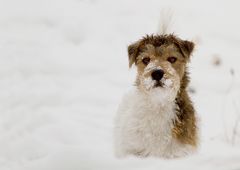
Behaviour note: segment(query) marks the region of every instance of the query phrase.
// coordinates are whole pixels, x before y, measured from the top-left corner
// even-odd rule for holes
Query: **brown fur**
[[[128,47],[129,61],[130,68],[134,62],[137,67],[138,71],[138,75],[141,75],[145,67],[145,66],[142,62],[142,58],[146,55],[152,59],[159,61],[162,65],[166,65],[166,69],[170,65],[173,67],[180,78],[180,89],[177,96],[175,100],[179,108],[176,111],[177,116],[178,120],[174,122],[174,127],[172,131],[173,136],[181,142],[185,144],[189,144],[195,146],[197,145],[197,129],[196,124],[195,111],[192,103],[189,97],[186,89],[189,82],[189,78],[187,70],[187,64],[189,61],[194,47],[194,43],[186,40],[182,40],[171,33],[170,35],[153,35],[144,37],[140,40],[133,44]],[[167,62],[167,58],[172,55],[176,57],[178,62],[172,64]],[[139,85],[139,81],[137,76],[136,84]],[[171,75],[166,74],[167,77]]]

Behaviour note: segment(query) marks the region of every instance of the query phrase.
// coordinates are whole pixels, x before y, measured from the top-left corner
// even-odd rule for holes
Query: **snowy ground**
[[[1,0],[0,5],[0,165],[0,170],[49,170],[60,169],[64,170],[117,169],[187,169],[218,169],[235,170],[240,169],[240,123],[237,123],[240,118],[240,35],[239,8],[240,2],[236,0],[228,1],[213,0],[197,1],[186,0],[180,1],[140,0],[123,0],[119,1],[107,0],[41,0],[37,1],[29,0]],[[128,65],[126,49],[127,45],[146,34],[156,33],[159,25],[160,11],[164,9],[171,9],[174,13],[174,22],[173,31],[183,38],[193,40],[198,44],[190,66],[192,79],[191,88],[195,91],[192,95],[200,120],[201,138],[201,147],[198,154],[178,160],[149,159],[143,160],[132,158],[122,160],[114,159],[112,145],[112,132],[114,115],[122,95],[134,82],[135,70],[128,70]],[[221,60],[219,65],[214,64],[217,60]]]

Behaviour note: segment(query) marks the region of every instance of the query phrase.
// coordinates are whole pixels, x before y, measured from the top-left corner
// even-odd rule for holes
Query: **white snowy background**
[[[0,0],[0,170],[89,170],[138,169],[156,170],[183,169],[240,170],[240,19],[240,2],[236,0],[203,0],[199,1],[185,0],[124,0],[118,1],[108,0]],[[198,153],[188,157],[175,160],[166,160],[154,158],[146,159],[128,158],[121,160],[115,158],[113,154],[112,136],[113,130],[113,121],[118,104],[125,91],[132,86],[135,76],[134,68],[129,71],[126,50],[128,45],[146,34],[157,33],[160,23],[160,14],[162,9],[170,9],[174,14],[172,31],[184,39],[195,40],[196,48],[190,65],[191,79],[190,90],[200,121],[199,127],[201,131],[201,146]]]

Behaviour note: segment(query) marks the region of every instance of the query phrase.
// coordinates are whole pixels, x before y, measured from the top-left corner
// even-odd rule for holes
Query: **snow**
[[[168,79],[165,80],[165,85],[168,87],[172,86],[173,82],[172,80]]]
[[[219,170],[240,169],[240,125],[238,121],[240,114],[240,69],[239,65],[240,25],[237,18],[240,14],[238,1],[192,1],[188,0],[180,1],[170,1],[151,0],[147,1],[127,0],[116,1],[106,0],[43,0],[39,1],[25,0],[9,0],[0,2],[0,113],[0,170],[23,170],[84,169],[167,169],[200,169]],[[175,160],[166,160],[153,158],[145,159],[130,158],[122,159],[115,158],[113,154],[113,120],[119,103],[124,92],[134,83],[136,70],[128,68],[126,46],[147,34],[156,33],[159,27],[161,9],[169,9],[174,12],[172,31],[182,38],[196,41],[196,50],[189,66],[192,77],[190,87],[196,92],[191,94],[200,120],[201,144],[198,153],[189,157]],[[214,65],[213,61],[217,55],[222,64]]]
[[[158,69],[163,69],[159,66],[157,66],[157,61],[152,61],[145,67],[144,71],[144,75],[148,73],[153,70]]]

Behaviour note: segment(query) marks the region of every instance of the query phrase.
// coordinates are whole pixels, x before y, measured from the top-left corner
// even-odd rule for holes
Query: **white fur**
[[[173,82],[180,82],[178,81],[173,81],[168,79],[164,81],[166,85],[165,87],[154,88],[150,89],[147,93],[135,88],[123,97],[122,103],[120,104],[115,122],[115,147],[116,155],[120,157],[127,155],[148,156],[154,156],[167,158],[178,157],[183,156],[193,151],[193,147],[181,143],[176,140],[172,135],[171,130],[173,127],[173,123],[177,118],[175,112],[177,106],[174,100],[176,96],[177,92],[179,88],[179,84]],[[151,79],[147,80],[150,85],[152,84]]]

